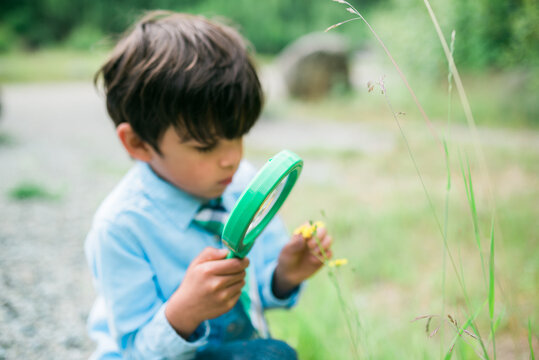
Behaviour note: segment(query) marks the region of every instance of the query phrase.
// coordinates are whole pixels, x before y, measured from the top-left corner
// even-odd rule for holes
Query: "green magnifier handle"
[[[235,255],[232,251],[229,250],[229,251],[225,259],[239,258],[239,257]]]

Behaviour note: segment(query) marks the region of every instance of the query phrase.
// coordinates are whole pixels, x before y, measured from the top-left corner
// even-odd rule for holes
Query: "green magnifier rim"
[[[270,159],[262,168],[251,181],[240,197],[230,214],[229,218],[224,227],[222,235],[223,242],[227,248],[231,251],[231,257],[244,258],[253,246],[256,239],[268,224],[280,208],[290,193],[298,178],[303,167],[303,160],[296,154],[288,150],[283,150]],[[286,182],[272,208],[269,209],[265,217],[248,232],[250,226],[257,213],[264,203],[274,190],[286,177]]]

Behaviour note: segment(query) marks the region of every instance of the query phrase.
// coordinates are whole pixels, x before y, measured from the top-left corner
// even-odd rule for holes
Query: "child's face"
[[[232,140],[220,139],[215,146],[207,147],[194,140],[184,141],[179,137],[174,128],[170,127],[165,133],[160,144],[161,156],[153,151],[149,164],[158,175],[177,187],[195,196],[206,199],[210,199],[218,197],[222,194],[237,170],[243,154],[243,144],[241,138]]]

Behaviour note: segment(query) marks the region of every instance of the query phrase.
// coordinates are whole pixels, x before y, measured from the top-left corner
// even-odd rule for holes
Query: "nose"
[[[243,154],[243,143],[242,139],[235,139],[231,140],[223,140],[223,151],[219,160],[219,165],[224,168],[233,167],[231,168],[237,167],[242,158]]]

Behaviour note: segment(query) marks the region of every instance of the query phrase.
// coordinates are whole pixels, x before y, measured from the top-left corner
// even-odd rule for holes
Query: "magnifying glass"
[[[232,210],[223,230],[222,241],[230,251],[227,258],[244,258],[253,246],[256,239],[271,220],[285,201],[300,175],[303,165],[303,161],[299,156],[288,150],[283,150],[270,159],[255,176],[242,194]]]

